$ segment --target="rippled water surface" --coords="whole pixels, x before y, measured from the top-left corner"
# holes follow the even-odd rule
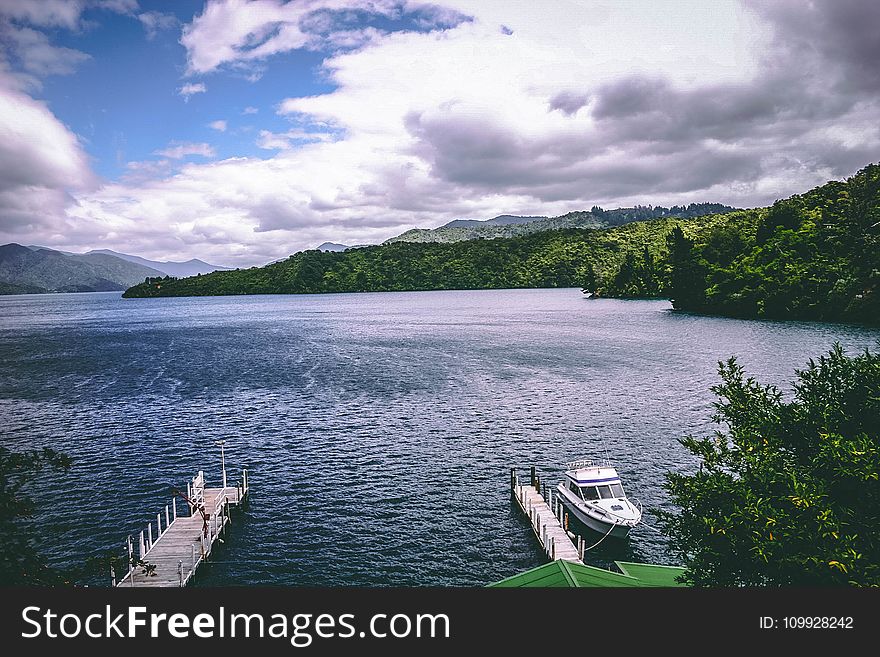
[[[57,563],[74,563],[121,544],[126,535],[139,531],[168,500],[169,492],[201,468],[215,484],[221,471],[216,439],[228,439],[227,467],[233,480],[242,466],[250,468],[253,499],[211,564],[199,573],[196,584],[369,585],[483,585],[544,562],[527,525],[514,511],[508,493],[509,467],[535,465],[555,483],[566,460],[609,452],[621,471],[628,493],[654,509],[668,504],[661,486],[666,470],[692,470],[694,463],[675,438],[708,431],[717,361],[733,355],[757,378],[788,390],[794,369],[839,341],[850,350],[876,346],[880,332],[851,326],[716,319],[672,313],[668,302],[585,300],[578,290],[565,289],[123,300],[118,293],[0,297],[0,416],[3,444],[14,449],[49,446],[68,452],[76,463],[67,475],[45,474],[32,493],[42,505],[34,531]],[[642,527],[624,544],[607,541],[588,555],[588,562],[604,566],[617,559],[671,563],[663,537]]]

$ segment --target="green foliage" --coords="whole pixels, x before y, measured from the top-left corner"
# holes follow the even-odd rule
[[[4,447],[0,447],[0,535],[2,542],[0,553],[0,585],[62,585],[71,583],[68,576],[63,572],[49,566],[37,548],[23,523],[36,509],[35,502],[24,493],[26,485],[38,477],[45,468],[67,470],[71,463],[68,457],[50,449],[21,452],[13,452]]]
[[[671,294],[676,308],[698,312],[733,316],[880,323],[880,165],[870,165],[846,181],[829,183],[804,194],[776,203],[767,210],[749,211],[750,220],[717,227],[690,245],[690,253],[681,242],[678,251],[670,254]]]
[[[727,429],[710,437],[682,439],[682,444],[702,461],[697,474],[668,474],[665,486],[680,512],[658,512],[664,531],[687,568],[686,581],[698,586],[812,585],[880,585],[880,421],[880,355],[869,352],[849,358],[838,344],[827,354],[797,373],[793,399],[787,402],[778,390],[746,377],[735,358],[718,365],[722,383],[711,388],[718,398],[713,420]]]
[[[464,241],[452,243],[414,243],[398,242],[337,252],[307,251],[294,254],[285,260],[262,267],[231,271],[217,271],[197,277],[149,281],[129,289],[124,296],[137,297],[426,290],[561,287],[582,286],[591,266],[600,288],[614,276],[629,251],[633,251],[642,277],[646,251],[653,271],[648,280],[662,279],[659,263],[663,258],[666,236],[673,227],[682,225],[689,234],[702,235],[714,226],[735,220],[739,213],[681,219],[673,217],[626,224],[615,228],[595,230],[572,229],[540,232],[520,237]],[[651,284],[656,290],[638,292],[642,296],[660,290],[662,280]]]
[[[707,204],[668,208],[640,207],[584,213],[607,224],[626,220],[623,225],[599,229],[545,230],[523,236],[435,243],[396,242],[341,252],[305,251],[267,267],[221,272],[177,280],[150,281],[127,290],[125,297],[512,288],[591,286],[598,296],[627,297],[670,297],[675,309],[728,316],[861,322],[880,325],[880,166],[872,164],[845,182],[831,182],[808,193],[775,203],[771,208],[680,218],[715,207]]]
[[[674,206],[670,208],[659,206],[639,206],[606,210],[594,205],[590,212],[578,211],[551,218],[539,218],[523,223],[499,223],[495,220],[463,222],[459,221],[434,229],[414,229],[387,240],[385,244],[397,242],[448,243],[468,240],[518,237],[540,232],[570,229],[592,229],[619,226],[636,221],[647,221],[659,218],[690,218],[712,214],[720,214],[732,211],[731,207],[715,203],[693,203],[686,206]]]

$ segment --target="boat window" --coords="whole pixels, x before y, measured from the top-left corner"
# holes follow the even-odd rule
[[[576,494],[580,494],[580,491],[578,487],[575,483],[571,482],[569,482],[569,487],[572,492]]]
[[[609,499],[614,497],[611,490],[610,486],[604,485],[606,486],[599,486],[598,488],[602,499]]]
[[[611,490],[615,497],[621,498],[625,496],[623,489],[621,484],[617,483],[611,485]]]
[[[586,500],[594,500],[599,499],[599,495],[596,487],[592,486],[586,486],[581,489],[582,496]]]

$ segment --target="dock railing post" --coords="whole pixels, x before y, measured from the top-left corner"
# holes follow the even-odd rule
[[[167,504],[165,507],[166,532],[171,523],[170,516],[169,507]]]
[[[183,564],[182,560],[179,560],[178,566],[179,582],[179,586],[183,588]]]
[[[148,546],[147,550],[152,549],[153,542],[152,527],[151,523],[149,523],[147,527],[148,531]]]
[[[144,558],[146,552],[144,532],[145,531],[141,530],[139,538],[139,555],[140,559]]]
[[[161,518],[161,513],[157,513],[157,539],[161,537],[162,533]],[[167,524],[166,526],[166,532],[167,530]]]
[[[535,466],[531,466],[530,469],[530,484],[532,487],[536,487],[536,473]]]
[[[176,498],[175,496],[172,500],[173,519],[176,520],[177,518]]]

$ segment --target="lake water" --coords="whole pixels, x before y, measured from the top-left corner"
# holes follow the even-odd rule
[[[252,503],[195,583],[199,585],[483,585],[545,562],[525,521],[514,511],[508,491],[509,467],[534,465],[554,484],[565,461],[608,453],[618,466],[628,493],[650,508],[669,508],[662,485],[665,471],[691,471],[695,463],[676,438],[709,432],[717,361],[733,355],[759,380],[789,389],[794,370],[840,341],[849,351],[877,346],[880,331],[851,326],[706,318],[676,313],[663,301],[585,300],[577,289],[515,290],[123,300],[115,293],[0,297],[0,416],[3,445],[15,449],[52,446],[76,459],[69,474],[45,473],[31,493],[43,505],[33,531],[56,564],[74,563],[123,544],[124,538],[141,530],[169,500],[170,487],[183,485],[200,467],[216,486],[221,472],[217,439],[227,439],[227,468],[233,481],[243,465],[251,471]],[[642,526],[624,543],[605,541],[586,560],[604,567],[615,559],[672,563],[664,537]]]

